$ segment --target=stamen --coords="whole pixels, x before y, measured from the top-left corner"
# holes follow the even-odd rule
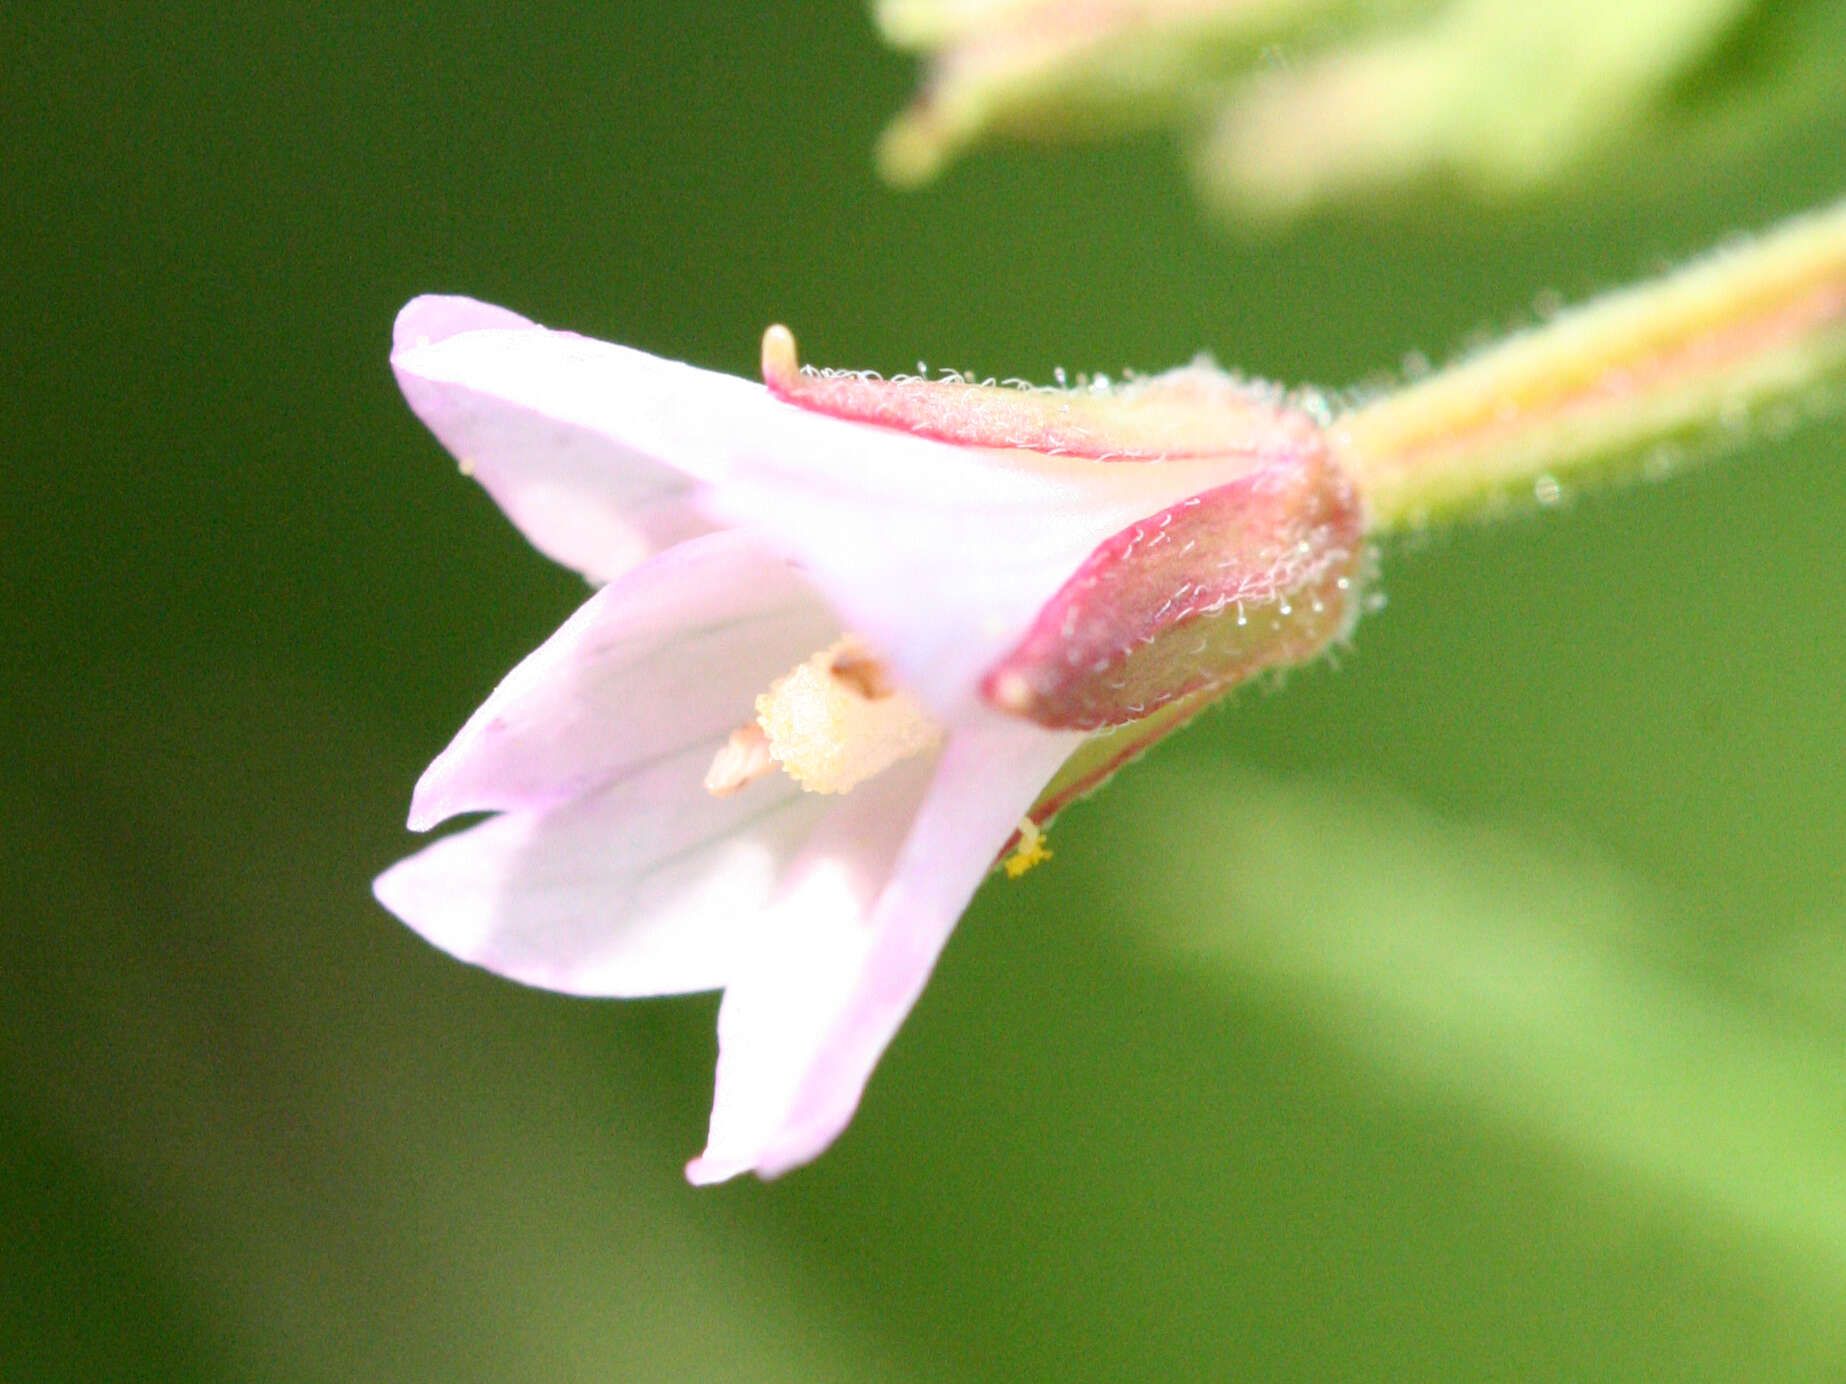
[[[754,721],[733,731],[725,745],[718,750],[704,779],[704,786],[707,792],[716,797],[730,796],[773,770],[775,766],[768,738]]]
[[[810,658],[776,683],[756,701],[757,723],[767,738],[768,752],[806,791],[842,794],[896,762],[936,745],[943,732],[917,701],[896,687],[876,658],[850,635]]]

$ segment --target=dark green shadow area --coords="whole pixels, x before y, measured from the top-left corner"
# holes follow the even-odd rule
[[[26,1384],[50,1384],[54,1381],[209,1380],[225,1378],[226,1361],[193,1310],[143,1252],[146,1219],[127,1201],[119,1184],[87,1167],[72,1147],[43,1127],[31,1102],[0,1092],[0,1117],[8,1136],[0,1145],[0,1181],[8,1188],[11,1212],[0,1230],[0,1279],[9,1286],[0,1308],[0,1376]]]

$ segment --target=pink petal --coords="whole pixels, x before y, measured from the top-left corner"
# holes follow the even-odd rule
[[[456,455],[469,458],[502,503],[548,553],[563,551],[553,532],[531,519],[528,490],[535,485],[567,512],[574,492],[609,544],[607,510],[670,493],[675,505],[763,535],[811,570],[847,623],[891,660],[906,684],[944,717],[957,715],[983,669],[1021,638],[1036,613],[1096,545],[1131,522],[1248,469],[1245,457],[1120,464],[955,445],[785,405],[758,385],[570,334],[522,327],[461,333],[393,357],[407,397]],[[702,487],[661,479],[669,467]],[[574,564],[599,571],[579,552]]]
[[[394,336],[393,367],[409,405],[540,552],[598,581],[607,580],[659,549],[712,529],[694,504],[694,489],[683,475],[601,433],[572,425],[567,419],[545,419],[442,375],[425,375],[419,363],[475,336],[518,341],[551,336],[515,313],[466,298],[427,296],[414,300],[400,312]]]
[[[596,592],[548,641],[510,672],[420,779],[413,800],[409,826],[421,831],[459,812],[545,808],[581,794],[647,760],[702,743],[713,747],[754,715],[754,698],[793,666],[839,636],[839,620],[788,565],[737,533],[718,533],[687,542],[649,560]]]
[[[431,943],[460,958],[529,985],[579,994],[633,996],[713,989],[729,982],[742,940],[755,930],[785,870],[820,817],[840,801],[802,793],[785,775],[773,776],[730,798],[713,798],[701,786],[716,740],[637,765],[598,791],[544,812],[511,812],[439,841],[380,875],[373,890],[383,904]]]
[[[1144,477],[1172,485],[1178,499],[1201,481],[1197,462],[1109,468],[1112,473],[1138,472],[1134,486],[1112,485],[1113,475],[1093,475],[1076,482],[996,466],[961,492],[890,486],[885,497],[874,496],[866,485],[836,489],[792,468],[732,480],[710,497],[714,511],[773,540],[798,557],[852,629],[890,660],[905,685],[944,719],[956,719],[983,675],[1023,637],[1041,609],[1100,542],[1141,516],[1161,508]],[[1079,464],[1100,474],[1100,463],[1046,459],[1046,469]],[[879,458],[862,446],[857,450],[866,471]]]
[[[401,352],[432,344],[463,332],[482,330],[529,328],[536,326],[530,320],[511,310],[463,296],[447,295],[423,295],[411,301],[398,313],[393,330],[393,353]]]
[[[695,1184],[719,1181],[751,1169],[770,1177],[817,1156],[849,1121],[874,1065],[914,1003],[960,914],[1034,796],[1082,737],[1048,731],[977,709],[952,734],[926,787],[921,766],[909,763],[865,785],[818,827],[733,972],[720,1013],[717,1089],[707,1150],[686,1169]]]

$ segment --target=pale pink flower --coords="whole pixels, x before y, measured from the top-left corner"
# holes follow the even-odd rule
[[[498,813],[396,865],[376,881],[379,900],[439,948],[518,981],[577,994],[634,996],[722,989],[717,1080],[708,1147],[687,1169],[694,1182],[780,1172],[814,1157],[840,1132],[970,897],[1025,822],[1037,823],[1225,687],[1254,671],[1311,655],[1348,627],[1360,548],[1359,510],[1310,421],[1273,394],[1198,366],[1122,390],[1034,391],[800,373],[786,332],[765,338],[766,387],[563,332],[463,298],[421,298],[399,315],[393,365],[410,405],[540,550],[602,584],[556,634],[508,675],[416,785],[409,825],[421,831],[459,813]],[[721,797],[705,787],[733,733],[757,724],[760,696],[803,663],[839,678],[846,662],[822,656],[846,631],[914,709],[890,762],[852,741],[859,769],[820,793],[773,769]]]

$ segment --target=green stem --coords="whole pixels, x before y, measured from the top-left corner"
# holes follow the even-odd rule
[[[1752,420],[1830,401],[1831,386],[1846,376],[1846,202],[1793,220],[1754,240],[1718,251],[1659,280],[1603,297],[1339,418],[1333,434],[1349,472],[1367,497],[1372,531],[1383,533],[1526,499],[1554,503],[1571,485],[1628,473],[1665,471],[1684,450],[1749,435]]]

